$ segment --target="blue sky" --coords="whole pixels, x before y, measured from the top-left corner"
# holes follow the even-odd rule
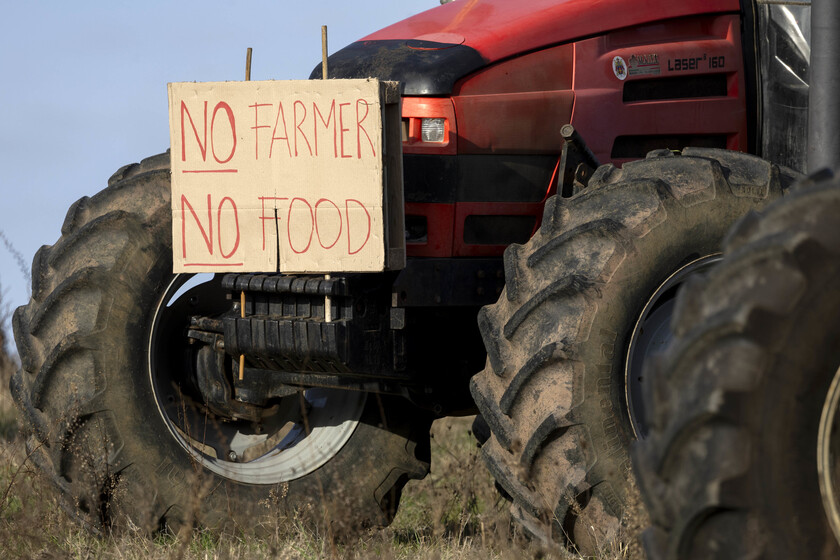
[[[94,194],[105,187],[108,178],[117,168],[169,148],[166,83],[174,81],[219,81],[244,79],[246,47],[254,48],[251,79],[305,79],[320,59],[320,25],[328,25],[330,53],[369,33],[414,14],[440,5],[438,0],[277,1],[161,1],[127,2],[122,0],[69,2],[28,0],[24,2],[4,2],[0,31],[0,182],[0,229],[28,267],[37,248],[57,240],[67,208],[81,196]],[[0,242],[0,291],[9,310],[28,301],[28,286],[19,259]]]

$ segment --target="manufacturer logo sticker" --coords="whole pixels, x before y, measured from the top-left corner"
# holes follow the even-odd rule
[[[627,76],[627,66],[623,58],[619,56],[614,56],[612,63],[612,68],[615,75],[619,80],[625,80]]]
[[[634,54],[630,56],[628,63],[628,72],[629,76],[653,75],[660,75],[661,71],[657,54]]]

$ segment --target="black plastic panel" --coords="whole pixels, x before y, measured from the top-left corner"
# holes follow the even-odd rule
[[[623,89],[623,101],[627,102],[714,97],[727,95],[727,78],[725,73],[713,74],[634,80],[626,82]]]
[[[499,155],[460,155],[458,193],[458,201],[479,202],[539,202],[544,198],[556,163],[560,155]]]
[[[423,155],[405,154],[404,159],[404,180],[405,198],[407,202],[445,203],[462,202],[539,202],[544,198],[558,157],[553,155],[510,155],[506,154],[492,155]]]
[[[464,223],[464,242],[468,244],[489,245],[508,245],[512,243],[526,243],[530,238],[536,222],[535,216],[531,215],[468,215]]]
[[[355,42],[330,56],[328,60],[329,78],[376,78],[402,82],[402,94],[408,96],[442,96],[450,94],[456,81],[486,65],[485,61],[476,50],[466,46],[415,40],[384,40]],[[310,79],[320,79],[322,75],[321,63],[311,72]]]
[[[403,158],[404,194],[406,202],[441,203],[451,203],[456,200],[459,160],[458,156],[444,155],[423,155],[405,154]]]

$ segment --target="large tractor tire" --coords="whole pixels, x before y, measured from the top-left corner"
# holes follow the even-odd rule
[[[680,156],[666,151],[651,152],[645,160],[625,164],[621,170],[609,164],[597,169],[585,191],[569,199],[549,198],[539,232],[525,245],[511,245],[505,252],[506,289],[496,304],[481,309],[478,321],[488,354],[487,367],[472,379],[471,392],[493,436],[482,446],[485,461],[502,489],[512,498],[511,512],[532,535],[590,553],[615,537],[629,498],[629,445],[637,432],[645,434],[647,413],[640,404],[640,363],[670,336],[668,326],[676,287],[689,275],[713,263],[725,232],[739,216],[780,196],[793,179],[791,173],[752,156],[719,150],[686,148]]]
[[[649,559],[743,559],[840,558],[840,548],[831,528],[840,536],[837,509],[838,443],[837,406],[840,395],[840,196],[840,182],[835,181],[810,189],[802,188],[767,209],[762,218],[754,214],[744,218],[727,238],[724,261],[707,275],[690,282],[678,299],[674,341],[655,367],[654,382],[645,392],[654,412],[650,438],[637,444],[633,451],[640,487],[655,526],[644,535]]]
[[[310,390],[283,398],[273,419],[260,425],[233,417],[216,420],[187,388],[195,356],[185,336],[190,315],[218,313],[231,305],[215,278],[192,286],[190,276],[172,274],[169,155],[164,153],[118,170],[102,193],[81,199],[70,208],[57,244],[40,248],[33,261],[31,302],[15,311],[13,325],[22,365],[10,385],[25,420],[30,456],[61,492],[65,505],[94,530],[130,524],[150,530],[193,526],[246,529],[263,526],[267,518],[277,520],[300,514],[339,531],[388,523],[393,515],[403,486],[410,479],[422,478],[428,472],[430,419],[396,398],[348,391]]]

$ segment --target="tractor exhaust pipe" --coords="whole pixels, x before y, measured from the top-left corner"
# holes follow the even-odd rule
[[[813,0],[811,7],[811,49],[808,124],[808,172],[812,173],[826,167],[840,173],[840,68],[837,57],[840,52],[840,0]]]

